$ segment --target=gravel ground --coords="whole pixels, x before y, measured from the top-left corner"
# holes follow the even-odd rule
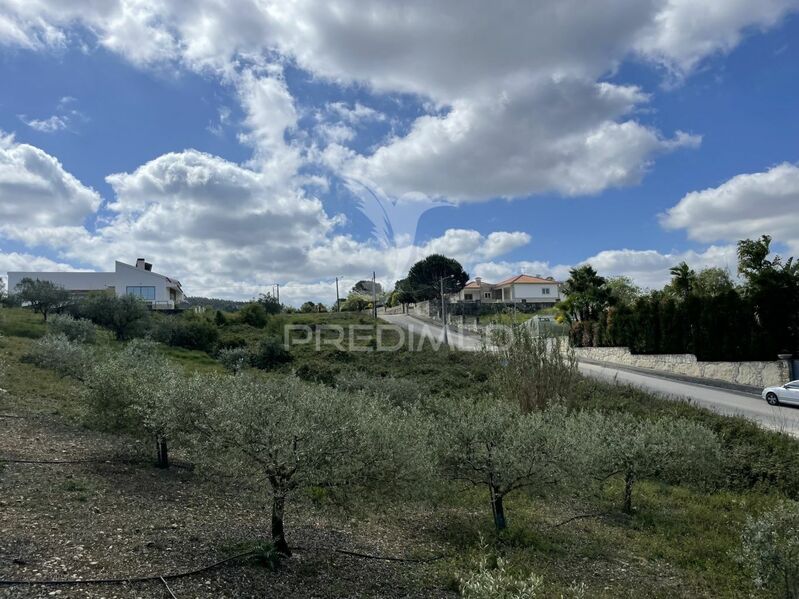
[[[144,449],[129,440],[78,428],[55,417],[0,418],[0,458],[34,460],[93,460],[97,462],[70,464],[35,464],[9,463],[0,469],[0,580],[63,580],[93,578],[125,578],[181,572],[211,564],[236,553],[244,542],[268,538],[268,513],[262,499],[237,485],[208,481],[188,469],[157,470],[142,459]],[[175,597],[283,597],[287,598],[334,597],[447,597],[450,593],[431,582],[430,565],[367,559],[337,553],[334,548],[370,554],[404,556],[420,548],[408,542],[413,531],[384,528],[378,534],[360,537],[339,523],[326,520],[308,509],[298,508],[288,514],[287,529],[290,543],[299,548],[276,573],[243,559],[194,575],[167,581]],[[65,586],[29,585],[0,586],[0,598],[46,597],[133,598],[171,597],[162,581],[121,584],[80,584]],[[138,461],[119,461],[138,455]]]

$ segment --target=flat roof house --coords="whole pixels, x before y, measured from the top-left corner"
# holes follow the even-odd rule
[[[459,293],[457,299],[461,301],[479,301],[485,303],[526,303],[539,304],[543,307],[553,305],[564,298],[560,290],[562,283],[550,278],[520,274],[495,284],[487,283],[478,277],[468,283]]]
[[[48,281],[60,286],[76,295],[83,295],[98,291],[112,293],[118,296],[133,295],[145,301],[155,310],[172,310],[185,299],[181,284],[178,280],[153,272],[151,264],[140,258],[134,266],[119,261],[115,262],[115,272],[8,272],[8,287],[10,294],[23,279],[28,278],[35,280]]]

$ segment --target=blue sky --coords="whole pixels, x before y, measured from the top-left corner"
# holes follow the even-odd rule
[[[780,252],[799,253],[799,19],[796,1],[769,0],[760,6],[718,0],[708,13],[683,0],[654,1],[625,7],[625,0],[607,0],[604,16],[586,24],[576,5],[551,23],[521,2],[499,16],[484,4],[371,3],[371,19],[347,2],[333,2],[328,13],[304,5],[233,3],[240,13],[199,5],[203,18],[160,3],[139,1],[68,10],[48,1],[34,7],[11,1],[0,2],[0,260],[0,270],[109,269],[115,259],[131,261],[142,254],[197,295],[251,297],[279,281],[289,302],[329,301],[335,275],[352,282],[376,272],[389,287],[415,259],[436,250],[459,258],[470,272],[491,280],[518,272],[566,276],[569,267],[588,260],[606,275],[629,275],[643,286],[662,285],[670,265],[684,259],[695,265],[735,268],[734,243],[742,237],[771,233]],[[397,238],[381,241],[355,192],[367,186],[388,205]],[[439,19],[451,29],[440,35],[423,29]]]

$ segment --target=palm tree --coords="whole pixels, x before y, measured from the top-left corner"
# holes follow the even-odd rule
[[[684,261],[669,269],[672,276],[671,287],[675,294],[684,299],[693,291],[696,280],[696,272]]]

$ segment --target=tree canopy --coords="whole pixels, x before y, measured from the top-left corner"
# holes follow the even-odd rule
[[[415,301],[422,301],[438,298],[440,293],[440,282],[443,277],[444,293],[454,293],[460,291],[468,281],[468,275],[464,270],[460,263],[455,260],[439,254],[432,254],[414,264],[411,268],[406,279],[408,291],[412,294]]]
[[[28,303],[34,312],[42,314],[45,321],[47,321],[48,314],[56,310],[63,308],[69,304],[71,297],[70,293],[62,287],[51,282],[28,278],[24,278],[16,287],[15,292],[19,299],[24,303]]]

